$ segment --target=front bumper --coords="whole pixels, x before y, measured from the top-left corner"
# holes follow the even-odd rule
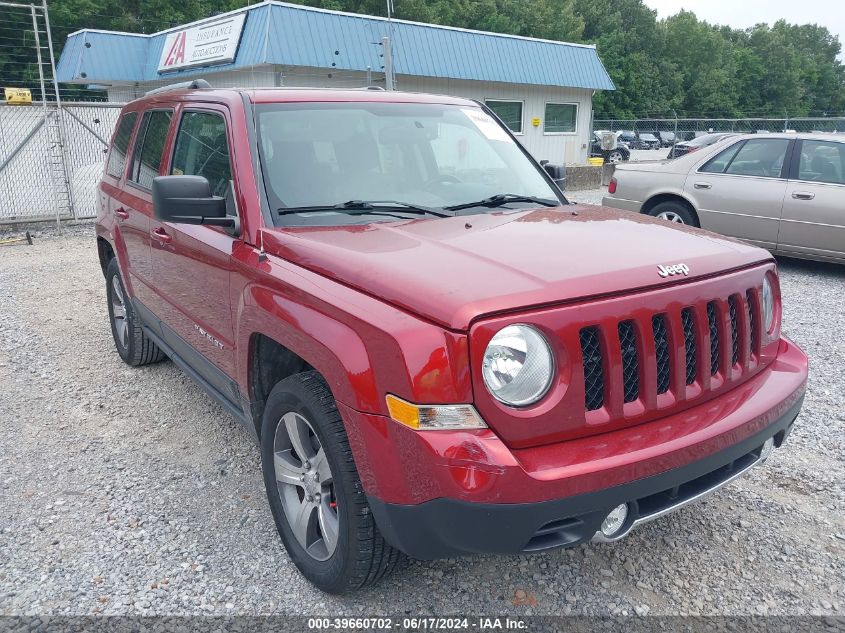
[[[383,416],[358,412],[340,404],[360,478],[379,528],[390,543],[416,558],[429,559],[475,552],[515,553],[577,544],[592,539],[609,510],[622,503],[630,503],[628,520],[632,525],[675,508],[722,485],[759,460],[761,448],[770,437],[780,447],[799,412],[806,387],[807,357],[786,338],[780,340],[777,357],[762,372],[719,397],[657,420],[599,434],[530,448],[511,449],[490,429],[470,431],[414,431]]]
[[[497,553],[514,554],[560,547],[571,547],[590,540],[615,541],[625,536],[637,525],[659,517],[700,499],[731,481],[765,459],[763,444],[772,437],[775,446],[780,447],[790,432],[803,402],[803,396],[771,426],[727,449],[685,466],[625,484],[571,497],[543,502],[519,504],[482,504],[442,498],[415,505],[390,504],[370,496],[369,503],[382,534],[391,544],[416,559],[438,559],[472,553]],[[610,510],[623,503],[628,503],[629,511],[624,527],[609,539],[600,534],[600,526]]]

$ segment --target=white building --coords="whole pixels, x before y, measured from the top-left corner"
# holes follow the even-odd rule
[[[285,86],[337,87],[385,86],[384,38],[389,38],[396,89],[453,95],[484,101],[500,116],[535,157],[557,163],[585,163],[588,154],[593,92],[615,89],[594,47],[324,10],[270,1],[150,35],[123,33],[85,29],[71,34],[62,52],[57,71],[59,81],[106,87],[110,101],[129,101],[158,86],[203,76],[215,87],[262,87]]]

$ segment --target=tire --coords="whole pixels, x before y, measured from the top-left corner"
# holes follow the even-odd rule
[[[373,518],[355,465],[343,423],[329,388],[318,372],[308,371],[283,379],[273,388],[267,400],[262,422],[261,437],[262,470],[271,511],[280,537],[292,560],[303,575],[319,589],[332,594],[345,593],[375,583],[393,572],[405,556],[383,539]]]
[[[662,219],[666,221],[681,224],[698,227],[699,225],[695,212],[685,203],[680,201],[667,201],[657,204],[646,213],[653,217]]]
[[[155,343],[146,336],[128,298],[120,273],[116,258],[112,258],[107,265],[106,274],[106,290],[109,316],[114,343],[117,351],[122,360],[131,366],[136,367],[158,362],[164,359],[165,355]]]
[[[617,150],[612,150],[608,152],[606,163],[617,164],[624,161],[625,159],[624,155],[621,151]]]

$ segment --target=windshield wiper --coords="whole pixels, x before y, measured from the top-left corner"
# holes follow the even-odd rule
[[[549,207],[553,207],[560,206],[560,202],[556,200],[546,199],[524,195],[502,193],[504,194],[497,194],[481,200],[455,205],[445,207],[445,209],[455,211],[477,207],[487,207],[491,208],[498,207],[511,202],[530,202]]]
[[[335,205],[324,205],[278,208],[278,214],[283,215],[297,213],[319,212],[324,211],[338,211],[353,215],[364,215],[379,211],[389,210],[422,215],[430,214],[439,217],[451,217],[453,214],[428,207],[391,200],[376,201],[351,200]]]

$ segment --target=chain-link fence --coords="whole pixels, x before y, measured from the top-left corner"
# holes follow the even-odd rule
[[[96,189],[103,171],[104,161],[109,141],[120,114],[122,103],[69,103],[65,102],[62,107],[64,117],[65,147],[65,157],[72,197],[74,204],[73,215],[77,218],[96,217]]]
[[[630,131],[638,134],[645,133],[656,134],[661,132],[675,134],[678,141],[684,141],[704,134],[718,132],[741,133],[762,133],[791,131],[801,133],[845,133],[845,115],[835,117],[803,118],[655,118],[629,119],[593,119],[593,131]]]
[[[62,135],[55,134],[59,112],[55,102],[37,103],[27,106],[12,106],[0,102],[0,223],[53,219],[76,219],[96,216],[96,187],[102,173],[106,149],[123,104],[117,103],[65,103],[61,105]]]
[[[0,104],[0,222],[19,221],[23,219],[39,219],[56,217],[55,193],[52,186],[51,166],[48,157],[51,140],[49,127],[46,123],[45,113],[41,105],[25,106],[11,106]],[[53,109],[46,116],[56,116]]]

